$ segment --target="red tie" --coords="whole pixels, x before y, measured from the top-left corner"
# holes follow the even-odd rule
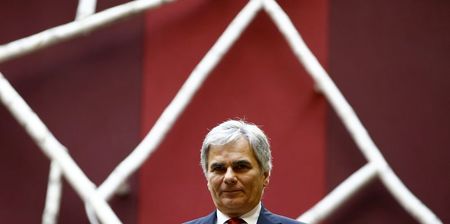
[[[226,223],[229,224],[241,224],[245,223],[245,221],[239,218],[233,218],[229,219]]]

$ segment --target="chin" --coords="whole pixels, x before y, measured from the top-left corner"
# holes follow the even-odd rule
[[[222,200],[222,205],[227,208],[230,209],[236,209],[241,208],[244,204],[243,200],[239,199],[224,199],[226,200]]]

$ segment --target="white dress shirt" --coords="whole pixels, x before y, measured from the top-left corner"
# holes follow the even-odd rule
[[[240,217],[242,219],[248,224],[256,224],[261,210],[261,202],[259,202],[256,207],[252,209],[252,210],[245,214]],[[223,224],[231,218],[226,215],[219,210],[217,208],[217,213],[216,211],[217,216],[217,220],[216,224]]]

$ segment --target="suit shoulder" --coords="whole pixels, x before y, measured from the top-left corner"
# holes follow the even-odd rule
[[[214,223],[216,222],[216,218],[215,212],[212,212],[212,213],[206,216],[202,217],[192,220],[182,223],[184,224],[205,224]]]
[[[291,218],[276,214],[269,211],[263,207],[263,208],[260,215],[260,221],[265,220],[269,221],[270,223],[274,223],[291,224],[306,224],[301,222],[300,222]],[[265,223],[264,221],[262,222]]]
[[[182,223],[184,224],[201,224],[202,218],[199,218],[197,219],[185,222]]]
[[[282,223],[285,224],[305,224],[303,223],[298,221],[291,218],[276,214],[272,213],[273,219],[277,220]]]

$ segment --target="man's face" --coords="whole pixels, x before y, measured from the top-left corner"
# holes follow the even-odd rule
[[[210,146],[208,157],[208,169],[207,173],[208,187],[216,207],[222,212],[230,217],[234,217],[242,215],[248,212],[256,206],[261,199],[264,187],[268,184],[269,178],[269,173],[263,173],[248,142],[245,138],[240,138],[238,141],[224,145]]]

